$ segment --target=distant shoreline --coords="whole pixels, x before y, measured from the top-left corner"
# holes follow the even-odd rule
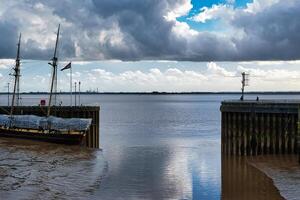
[[[209,95],[207,94],[216,95],[224,95],[229,94],[238,95],[242,93],[240,92],[80,92],[81,95],[100,95],[98,94],[105,95]],[[271,95],[300,95],[300,91],[272,91],[260,92],[252,91],[250,92],[245,92],[245,94],[252,94]],[[22,95],[47,95],[50,93],[46,92],[23,92]],[[61,95],[59,94],[66,95],[66,94],[70,95],[70,92],[60,92],[56,95]],[[0,92],[0,95],[6,95],[9,93],[5,92]],[[74,92],[71,94],[79,94],[79,92],[74,93]],[[8,94],[12,95],[12,92]]]

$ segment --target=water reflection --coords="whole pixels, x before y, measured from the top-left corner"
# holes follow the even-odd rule
[[[107,165],[103,162],[102,153],[99,151],[84,149],[78,147],[57,145],[48,143],[30,141],[26,140],[10,139],[6,139],[0,138],[0,195],[1,199],[62,199],[85,199],[92,194],[95,190],[99,188],[102,176]]]
[[[263,173],[254,167],[247,163],[247,158],[243,157],[232,157],[223,155],[222,158],[222,199],[227,200],[225,199],[235,200],[233,199],[254,200],[252,199],[259,200],[279,200],[284,199],[280,195],[278,191],[273,184],[272,180]]]
[[[109,168],[107,174],[102,181],[100,189],[95,193],[95,197],[102,199],[117,199],[121,197],[124,199],[220,199],[220,166],[218,154],[217,154],[219,143],[212,141],[196,141],[183,139],[178,141],[173,140],[164,145],[160,144],[148,146],[144,146],[120,147],[120,149],[114,149],[114,156],[109,158]],[[112,155],[112,152],[106,152],[106,155]]]

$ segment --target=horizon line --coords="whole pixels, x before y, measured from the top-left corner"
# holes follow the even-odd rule
[[[88,91],[80,92],[76,91],[78,92],[72,92],[72,94],[148,94],[152,95],[159,94],[241,94],[241,92],[239,91],[215,91],[217,92],[211,91],[203,91],[187,92],[181,91],[183,92],[161,92],[157,91],[147,92],[127,92],[129,91],[124,92],[118,91],[120,92],[106,92]],[[244,92],[244,94],[300,94],[300,91],[247,91],[249,92]],[[27,92],[22,92],[19,94],[50,94],[49,92],[41,91],[31,91]],[[52,93],[57,95],[61,94],[63,95],[66,94],[71,94],[71,92],[65,92],[61,91],[63,92]],[[7,94],[11,95],[14,93],[12,92],[0,92],[0,95],[7,95]]]

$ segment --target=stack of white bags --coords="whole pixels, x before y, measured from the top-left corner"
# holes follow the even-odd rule
[[[11,117],[12,116],[6,115],[0,115],[0,126],[7,127],[21,128],[28,129],[40,129],[47,130],[68,131],[86,131],[90,128],[92,121],[92,119],[70,118],[61,118],[52,116],[48,117],[41,117],[33,115],[15,115]]]

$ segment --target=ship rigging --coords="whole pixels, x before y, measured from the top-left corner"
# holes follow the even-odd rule
[[[5,137],[14,137],[37,140],[41,140],[50,142],[70,144],[81,144],[84,138],[92,123],[92,119],[80,118],[60,118],[51,115],[52,100],[54,100],[54,105],[56,105],[57,85],[57,70],[58,66],[57,64],[58,60],[57,53],[59,38],[60,26],[59,24],[57,33],[53,58],[51,63],[49,63],[52,67],[51,85],[46,116],[43,116],[15,114],[16,100],[17,97],[17,106],[19,106],[20,69],[20,57],[21,35],[20,34],[17,46],[17,53],[15,65],[13,69],[14,73],[13,72],[14,79],[13,94],[10,112],[9,115],[0,115],[0,136]]]

